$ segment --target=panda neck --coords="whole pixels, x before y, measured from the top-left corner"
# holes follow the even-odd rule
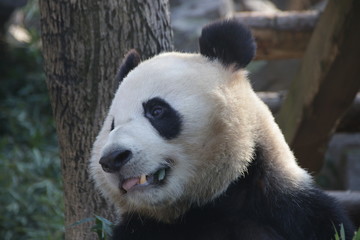
[[[255,144],[252,160],[247,168],[246,172],[233,181],[225,191],[218,197],[212,201],[201,206],[195,206],[191,207],[188,213],[205,212],[212,214],[230,214],[235,211],[234,206],[243,210],[247,208],[246,204],[249,202],[249,198],[254,200],[262,198],[269,195],[273,196],[285,194],[291,194],[295,191],[312,188],[313,182],[309,174],[298,165],[294,156],[284,138],[278,126],[275,122],[271,113],[263,103],[259,101],[259,113],[257,117],[258,122],[256,131],[257,135],[255,140]]]
[[[180,204],[179,202],[175,204],[177,206],[169,206],[165,209],[159,210],[151,216],[151,214],[139,214],[138,217],[131,213],[131,218],[138,218],[147,221],[153,222],[154,220],[166,223],[173,223],[178,224],[189,219],[194,222],[199,221],[204,221],[204,219],[215,219],[233,215],[234,214],[239,214],[239,212],[246,212],[253,208],[252,204],[255,202],[259,202],[259,199],[267,199],[263,196],[269,194],[267,189],[271,189],[271,195],[278,195],[273,191],[277,191],[276,188],[277,182],[272,182],[267,175],[268,167],[262,150],[258,145],[254,153],[254,159],[251,163],[246,174],[233,181],[228,187],[220,196],[205,204],[200,206],[197,204],[192,204],[184,202]],[[124,217],[129,218],[130,214]]]
[[[253,160],[248,167],[247,171],[244,175],[240,176],[230,184],[226,190],[217,198],[201,206],[195,205],[191,206],[184,215],[177,219],[202,219],[206,218],[213,219],[234,215],[234,213],[245,212],[249,211],[249,209],[254,209],[254,205],[261,205],[270,198],[277,196],[290,195],[295,191],[299,190],[299,186],[294,186],[290,184],[281,176],[281,172],[276,172],[274,168],[281,168],[281,166],[274,166],[268,162],[265,150],[260,145],[256,145],[254,153]],[[304,184],[303,188],[307,188],[307,184]]]
[[[200,207],[194,206],[193,209],[199,208],[201,211],[208,210],[214,214],[228,214],[235,210],[236,206],[239,209],[243,208],[245,203],[246,202],[250,192],[255,192],[255,189],[259,189],[264,186],[261,182],[266,173],[264,162],[262,156],[260,149],[257,146],[254,155],[254,159],[251,163],[249,167],[247,172],[231,183],[224,193],[212,201]]]
[[[261,158],[264,159],[262,166],[265,170],[265,174],[276,182],[278,188],[284,191],[295,188],[308,188],[312,183],[311,176],[303,169],[299,166],[282,133],[279,127],[275,122],[273,117],[270,111],[262,101],[259,105],[259,111],[257,116],[258,122],[257,137],[256,142],[258,155],[261,154]]]

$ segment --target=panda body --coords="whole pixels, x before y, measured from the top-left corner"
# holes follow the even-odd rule
[[[90,165],[90,171],[97,187],[119,210],[120,220],[114,231],[114,239],[306,239],[331,239],[334,235],[334,226],[345,225],[346,232],[350,237],[352,229],[348,219],[334,200],[315,188],[309,174],[299,166],[284,139],[269,110],[253,91],[244,68],[253,57],[255,48],[250,32],[233,19],[216,23],[205,28],[200,39],[200,54],[164,53],[140,63],[140,56],[133,50],[126,56],[117,76],[121,83],[116,93],[103,126],[94,144]]]

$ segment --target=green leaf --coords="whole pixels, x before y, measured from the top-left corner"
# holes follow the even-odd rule
[[[81,224],[86,223],[92,221],[93,221],[96,219],[92,217],[90,218],[88,218],[82,219],[68,226],[65,227],[68,228],[69,228],[77,226]]]
[[[337,240],[343,240],[345,239],[341,239],[337,230],[336,226],[335,226],[333,222],[332,224],[335,231],[334,239]]]
[[[345,236],[345,232],[343,224],[341,224],[340,227],[340,235],[342,240],[346,240]]]
[[[112,228],[114,224],[108,220],[100,216],[96,215],[94,215],[95,217],[95,225],[90,229],[97,234],[99,239],[101,240],[105,240],[112,236]]]
[[[360,227],[355,233],[355,234],[353,238],[353,240],[360,240]]]

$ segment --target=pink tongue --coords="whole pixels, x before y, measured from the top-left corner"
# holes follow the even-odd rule
[[[132,178],[125,180],[122,184],[122,188],[127,191],[136,185],[140,183],[140,178],[138,177],[134,178]]]

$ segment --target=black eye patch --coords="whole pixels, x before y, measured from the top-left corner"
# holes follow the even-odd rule
[[[180,134],[182,125],[182,119],[180,114],[174,109],[164,100],[158,97],[149,100],[143,103],[144,115],[149,121],[156,130],[158,131],[159,135],[168,140],[172,139],[176,137]]]
[[[114,117],[111,124],[110,132],[111,131],[114,129]]]

